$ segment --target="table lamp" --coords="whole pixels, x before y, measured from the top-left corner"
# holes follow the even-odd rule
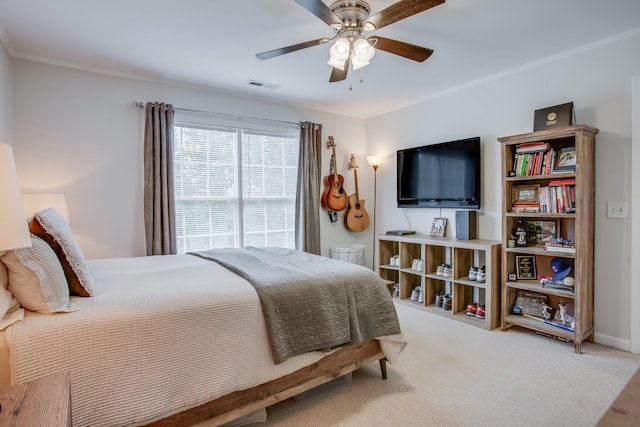
[[[0,254],[13,249],[22,248],[31,246],[31,239],[22,203],[18,178],[13,153],[12,147],[4,143],[0,143],[0,205],[3,207],[0,210]]]

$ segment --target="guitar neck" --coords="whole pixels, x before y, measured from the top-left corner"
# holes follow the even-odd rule
[[[356,200],[359,202],[359,195],[358,186],[357,173],[357,169],[355,168],[353,169],[354,173],[355,189]]]

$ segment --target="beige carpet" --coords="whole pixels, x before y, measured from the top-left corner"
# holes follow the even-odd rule
[[[397,304],[397,309],[408,344],[396,364],[388,367],[388,381],[381,380],[377,363],[354,372],[352,380],[299,401],[289,399],[267,409],[267,423],[252,424],[257,427],[278,426],[514,426],[593,426],[640,365],[640,356],[590,343],[583,343],[583,354],[574,354],[573,345],[538,336],[531,332],[513,329],[504,332],[499,329],[490,332],[434,315],[413,307]]]

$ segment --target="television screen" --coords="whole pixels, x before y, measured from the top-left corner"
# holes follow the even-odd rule
[[[466,139],[400,150],[397,151],[397,207],[448,208],[471,209],[480,209],[480,137]]]

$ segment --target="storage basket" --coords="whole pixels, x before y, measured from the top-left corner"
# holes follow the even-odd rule
[[[365,245],[359,244],[351,244],[347,245],[341,245],[333,247],[330,250],[331,258],[340,260],[360,265],[364,265]]]

